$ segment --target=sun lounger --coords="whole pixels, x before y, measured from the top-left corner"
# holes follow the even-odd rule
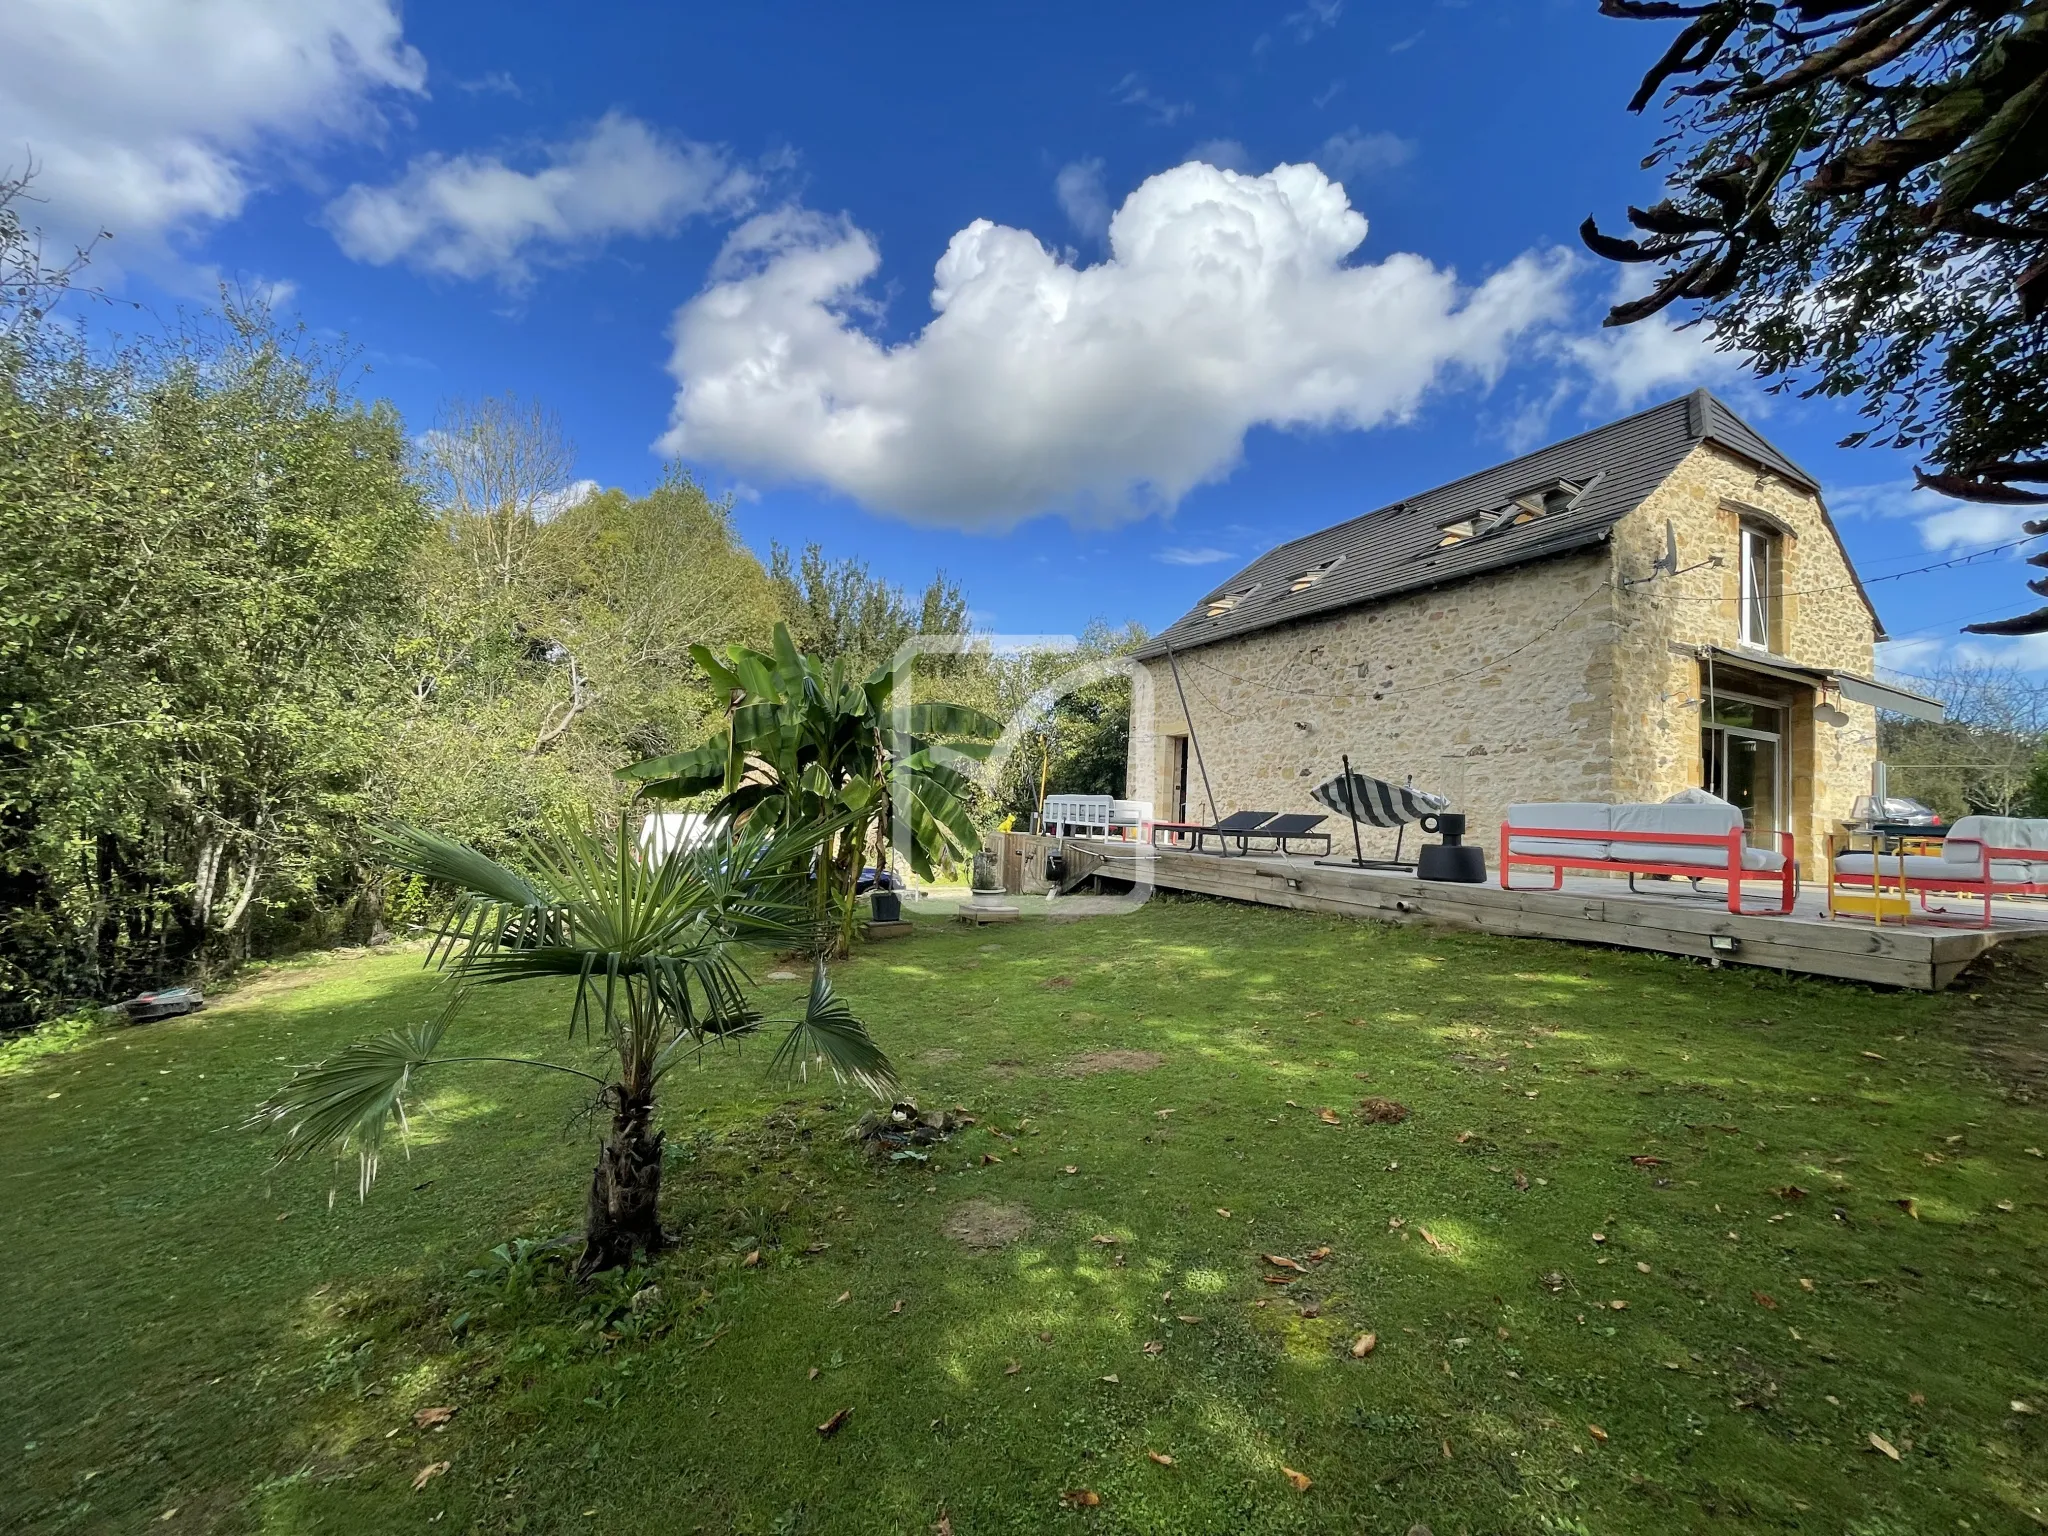
[[[1185,841],[1196,851],[1206,851],[1205,840],[1213,836],[1219,839],[1219,852],[1230,853],[1229,842],[1235,839],[1239,854],[1248,851],[1247,839],[1264,824],[1274,819],[1276,813],[1269,811],[1242,811],[1224,817],[1212,824],[1172,822],[1152,822],[1152,841],[1156,847],[1162,834],[1174,841]]]
[[[1278,851],[1283,854],[1293,852],[1288,843],[1300,840],[1315,840],[1321,843],[1321,853],[1328,855],[1331,844],[1330,834],[1314,830],[1328,817],[1313,814],[1287,813],[1276,816],[1258,827],[1252,836],[1273,839]]]

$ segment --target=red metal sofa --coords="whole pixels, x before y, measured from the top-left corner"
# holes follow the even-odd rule
[[[1840,852],[1830,854],[1830,910],[1836,887],[1918,894],[1921,907],[1929,911],[1927,897],[1933,894],[1955,894],[1982,898],[1981,927],[1992,927],[1991,901],[1997,896],[2048,896],[2048,819],[2023,819],[1973,815],[1960,818],[1949,828],[1941,855]]]
[[[1747,847],[1740,809],[1731,805],[1675,804],[1608,804],[1574,802],[1513,804],[1501,829],[1500,881],[1507,890],[1514,868],[1547,868],[1553,873],[1552,889],[1561,889],[1566,870],[1628,874],[1669,876],[1688,879],[1717,878],[1728,881],[1728,910],[1741,915],[1743,882],[1776,885],[1780,899],[1774,915],[1790,914],[1797,899],[1798,873],[1793,835],[1781,832],[1776,850]],[[1751,909],[1749,915],[1773,915]]]

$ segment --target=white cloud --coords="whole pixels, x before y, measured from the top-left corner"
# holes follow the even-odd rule
[[[1228,170],[1250,172],[1254,169],[1251,154],[1242,142],[1228,138],[1212,138],[1198,143],[1190,149],[1184,159]]]
[[[1104,162],[1099,158],[1092,157],[1064,165],[1055,178],[1055,189],[1061,208],[1076,231],[1091,239],[1100,238],[1107,230],[1111,212],[1104,187],[1103,176]]]
[[[1119,104],[1140,107],[1154,124],[1168,126],[1193,112],[1193,103],[1168,101],[1150,88],[1139,75],[1134,72],[1126,75],[1114,88]]]
[[[39,220],[54,241],[79,242],[104,226],[117,237],[110,256],[162,257],[169,242],[238,216],[281,151],[377,130],[379,98],[422,91],[427,70],[419,52],[405,43],[395,0],[178,0],[6,0],[0,7],[0,139],[6,160],[27,153],[38,165]]]
[[[1232,552],[1207,546],[1191,548],[1170,546],[1157,551],[1153,557],[1160,562],[1171,565],[1192,567],[1222,562],[1234,558]]]
[[[1942,553],[1994,546],[2021,538],[2021,525],[2039,510],[1959,501],[1918,486],[1915,482],[1903,480],[1847,487],[1830,493],[1829,502],[1834,511],[1845,516],[1914,520],[1924,548]]]
[[[1593,407],[1626,411],[1701,386],[1726,388],[1754,378],[1740,353],[1717,350],[1705,325],[1682,329],[1664,312],[1622,327],[1604,328],[1568,341],[1564,352],[1590,376]],[[1609,302],[1623,302],[1646,294],[1656,275],[1650,268],[1625,267],[1618,277]]]
[[[571,509],[599,494],[602,488],[596,479],[579,478],[558,490],[541,494],[534,502],[534,515],[541,521],[546,521]]]
[[[343,249],[353,258],[380,266],[402,260],[426,271],[468,279],[493,275],[513,287],[528,281],[535,262],[556,264],[585,255],[611,237],[667,234],[692,215],[741,211],[753,194],[757,180],[711,145],[669,139],[633,117],[613,111],[581,136],[545,148],[547,164],[534,171],[517,170],[496,156],[427,154],[414,160],[401,180],[387,187],[353,186],[327,208],[326,219]]]
[[[1399,168],[1413,159],[1417,146],[1413,141],[1385,131],[1366,133],[1354,126],[1327,138],[1317,156],[1317,163],[1337,180],[1344,181]]]
[[[1342,12],[1342,0],[1310,0],[1301,9],[1283,17],[1282,24],[1294,32],[1297,42],[1308,43],[1319,33],[1336,25]]]
[[[1413,253],[1351,265],[1368,227],[1338,186],[1312,165],[1283,166],[1256,178],[1188,163],[1146,180],[1111,219],[1109,260],[1083,268],[1060,259],[1028,232],[978,220],[955,235],[936,268],[931,320],[913,339],[886,345],[862,327],[878,309],[866,289],[881,265],[875,242],[849,221],[793,208],[757,217],[733,232],[705,290],[676,313],[670,369],[680,385],[662,451],[725,463],[759,476],[823,484],[873,508],[925,523],[995,530],[1047,511],[1104,524],[1173,505],[1193,487],[1228,474],[1251,427],[1361,430],[1411,417],[1431,391],[1457,375],[1490,383],[1506,365],[1513,342],[1564,313],[1568,256],[1527,253],[1474,289]]]

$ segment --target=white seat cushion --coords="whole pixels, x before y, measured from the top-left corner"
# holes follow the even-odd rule
[[[1749,847],[1743,850],[1742,861],[1744,870],[1779,872],[1783,870],[1785,863],[1784,855],[1776,850]]]
[[[1917,880],[1948,878],[1974,878],[1950,861],[1929,855],[1905,855],[1903,859],[1903,874]],[[1835,869],[1842,874],[1868,878],[1875,859],[1871,853],[1846,853],[1835,858]],[[1884,854],[1881,859],[1880,878],[1895,879],[1901,874],[1901,856]]]
[[[1736,807],[1724,803],[1717,805],[1629,804],[1612,807],[1611,829],[1618,832],[1668,833],[1725,838],[1730,831],[1742,827],[1741,813]],[[1625,861],[1676,864],[1726,869],[1730,860],[1726,844],[1714,845],[1687,843],[1667,844],[1632,841],[1615,841],[1611,857]]]
[[[1608,831],[1612,807],[1600,802],[1518,803],[1508,807],[1509,827],[1589,833]],[[1513,833],[1510,837],[1510,851],[1525,855],[1601,859],[1610,857],[1610,843],[1598,837],[1547,838]]]

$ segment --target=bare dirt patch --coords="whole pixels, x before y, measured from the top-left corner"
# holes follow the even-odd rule
[[[1108,1072],[1146,1072],[1161,1066],[1166,1059],[1161,1053],[1143,1050],[1111,1050],[1085,1053],[1068,1059],[1056,1069],[1060,1076],[1079,1077]]]
[[[955,1048],[940,1047],[923,1051],[917,1059],[926,1065],[937,1066],[952,1064],[961,1058],[961,1052]]]
[[[972,1200],[955,1207],[942,1221],[941,1232],[949,1239],[973,1250],[992,1251],[1019,1240],[1030,1232],[1034,1220],[1022,1206],[979,1200]]]
[[[1399,1102],[1381,1097],[1369,1097],[1360,1101],[1361,1113],[1368,1123],[1381,1124],[1396,1124],[1405,1120],[1410,1113],[1407,1107]]]
[[[1048,989],[1059,990],[1071,988],[1074,984],[1073,978],[1063,975],[1057,975],[1045,980],[1042,985]]]
[[[1004,1079],[1013,1078],[1026,1067],[1026,1063],[1020,1060],[1006,1058],[993,1060],[983,1069],[990,1075]]]

